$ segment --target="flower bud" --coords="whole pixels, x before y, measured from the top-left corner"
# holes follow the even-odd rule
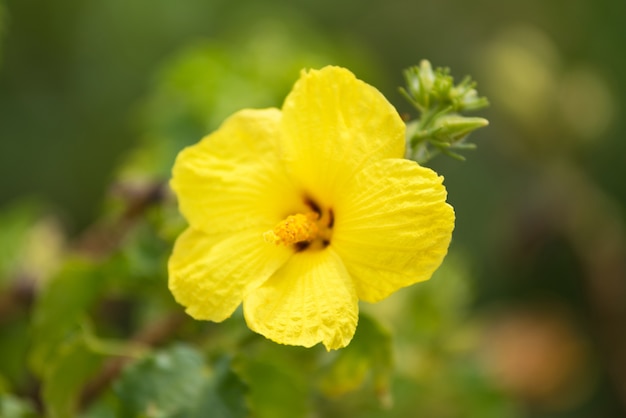
[[[478,117],[465,117],[454,114],[440,116],[434,123],[434,127],[436,130],[435,139],[452,144],[462,140],[468,135],[475,130],[488,125],[488,121],[486,119]]]

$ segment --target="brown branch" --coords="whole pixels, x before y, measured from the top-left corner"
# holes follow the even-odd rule
[[[120,246],[125,236],[132,228],[140,217],[150,208],[160,203],[164,200],[167,190],[164,183],[160,182],[152,184],[147,187],[134,188],[118,184],[112,189],[113,193],[123,198],[127,203],[125,210],[115,222],[96,224],[85,232],[77,244],[77,249],[82,253],[88,254],[96,258],[105,258]],[[85,410],[118,377],[125,367],[132,359],[131,357],[118,356],[108,359],[97,374],[84,388],[79,399],[79,410]],[[186,317],[181,311],[170,315],[162,320],[151,324],[134,335],[129,342],[129,346],[157,346],[169,338],[178,328],[182,324]]]
[[[75,248],[78,252],[92,256],[99,259],[109,255],[120,246],[123,239],[137,221],[147,210],[163,201],[167,192],[167,188],[163,182],[158,182],[138,188],[122,184],[115,184],[112,188],[110,193],[123,199],[126,203],[126,207],[120,216],[113,221],[104,221],[96,223],[86,230],[76,242]]]
[[[0,293],[0,325],[8,321],[18,312],[29,309],[33,304],[36,294],[36,280],[30,276],[20,275],[9,280],[11,284],[4,292]]]
[[[110,193],[118,196],[128,203],[120,216],[113,221],[96,223],[85,231],[74,243],[73,249],[81,254],[85,254],[98,259],[105,258],[118,248],[121,242],[137,221],[148,209],[163,202],[167,193],[167,188],[163,182],[156,182],[146,186],[134,188],[120,184],[114,185]],[[0,292],[0,324],[6,322],[17,313],[30,308],[37,296],[38,286],[42,278],[25,276],[18,273],[15,277],[11,277],[6,281],[11,284]]]

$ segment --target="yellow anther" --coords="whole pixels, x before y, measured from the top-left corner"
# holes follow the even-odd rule
[[[318,214],[313,212],[305,214],[297,214],[289,216],[277,224],[274,229],[266,232],[263,235],[264,240],[269,243],[273,243],[277,245],[290,245],[300,242],[311,241],[315,239],[319,232],[317,224]]]

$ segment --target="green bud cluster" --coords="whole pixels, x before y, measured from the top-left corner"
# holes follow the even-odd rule
[[[465,158],[456,151],[475,148],[475,144],[467,143],[466,139],[470,133],[477,129],[489,125],[485,118],[461,116],[461,112],[479,110],[489,105],[487,98],[479,97],[475,88],[476,84],[468,75],[456,86],[448,68],[439,68],[433,69],[429,61],[423,60],[420,65],[409,68],[404,73],[407,87],[399,90],[419,113],[418,119],[407,123],[407,158],[423,163],[440,153],[459,159]]]

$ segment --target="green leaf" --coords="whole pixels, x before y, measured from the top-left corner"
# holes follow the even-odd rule
[[[189,409],[197,405],[200,396],[206,379],[206,373],[204,361],[200,353],[196,350],[188,346],[179,344],[164,350],[160,350],[128,367],[114,386],[114,391],[120,401],[121,417],[189,417]]]
[[[28,381],[30,377],[24,366],[26,359],[26,355],[30,340],[30,324],[26,317],[20,317],[12,321],[3,322],[0,326],[0,345],[2,354],[0,357],[0,392],[2,392],[3,381],[2,377],[6,378],[6,387],[23,387]],[[0,417],[4,416],[0,413]]]
[[[245,401],[246,386],[230,368],[230,359],[226,357],[219,359],[211,372],[206,366],[204,360],[199,352],[188,346],[179,344],[167,349],[158,351],[127,368],[121,377],[114,386],[114,392],[118,401],[119,416],[126,417],[227,418],[244,418],[248,416]],[[102,412],[108,408],[101,407]]]
[[[356,333],[351,343],[345,348],[339,351],[336,358],[327,368],[320,381],[320,388],[327,396],[334,397],[340,396],[362,387],[368,380],[373,385],[374,393],[382,403],[388,403],[390,390],[389,385],[393,365],[392,346],[392,341],[390,333],[371,317],[361,313]]]
[[[224,357],[218,361],[211,377],[204,386],[199,398],[199,402],[196,408],[189,414],[188,418],[203,418],[207,417],[218,418],[244,418],[248,416],[247,407],[245,403],[245,395],[247,391],[247,387],[238,376],[231,370],[231,363],[229,358]]]
[[[32,370],[39,375],[43,374],[51,361],[56,361],[57,351],[67,337],[72,335],[86,316],[86,312],[91,306],[100,292],[104,280],[98,267],[94,262],[82,259],[68,260],[60,272],[47,284],[38,300],[34,309],[32,325],[32,347],[28,357]]]
[[[32,405],[28,402],[12,395],[8,394],[0,394],[0,417],[5,418],[35,418],[37,415]]]
[[[37,203],[32,201],[20,201],[1,209],[0,214],[0,229],[2,232],[0,235],[0,284],[10,276],[10,272],[16,267],[16,264],[19,260],[19,255],[23,248],[24,242],[30,229],[35,222],[39,213]],[[2,12],[0,4],[0,14]]]
[[[90,351],[82,333],[77,333],[62,344],[57,351],[55,356],[45,367],[42,379],[42,396],[49,418],[62,418],[76,416],[79,400],[84,386],[100,362],[101,358]]]
[[[258,344],[253,349],[242,352],[235,360],[234,367],[236,372],[248,386],[247,400],[252,414],[255,418],[296,418],[309,416],[310,373],[309,366],[313,364],[310,353],[316,353],[318,350],[285,346],[269,343],[265,340],[258,340]]]

